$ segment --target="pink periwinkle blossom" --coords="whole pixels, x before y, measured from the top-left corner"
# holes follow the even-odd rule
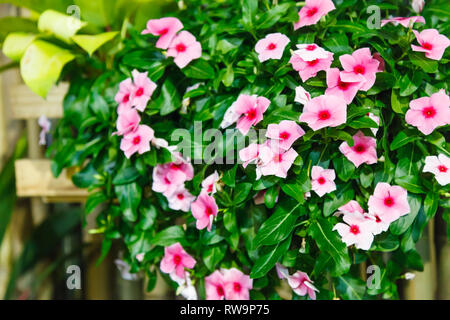
[[[131,108],[132,106],[132,96],[134,92],[134,86],[133,82],[131,78],[127,78],[121,82],[119,86],[119,90],[116,95],[115,97],[115,101],[119,104],[118,111],[119,114]]]
[[[224,277],[221,271],[217,270],[210,275],[206,277],[205,278],[205,282],[206,300],[224,300],[225,298],[225,282]]]
[[[405,115],[405,119],[407,123],[416,127],[425,135],[429,135],[438,127],[450,124],[450,97],[442,90],[428,97],[424,97],[410,101],[410,108]]]
[[[362,215],[359,217],[369,221],[368,226],[370,227],[371,231],[375,236],[385,231],[389,228],[390,223],[387,223],[381,220],[377,214],[370,214],[364,211],[364,210],[357,201],[352,200],[346,204],[338,209],[339,211],[334,216],[338,216],[341,214],[351,214],[354,216]]]
[[[295,99],[294,101],[304,105],[309,101],[311,100],[311,96],[310,93],[305,90],[302,86],[298,86],[297,88],[296,86],[295,93],[296,91]]]
[[[232,269],[227,269],[223,270],[223,277],[225,285],[225,294],[227,300],[249,300],[249,292],[253,287],[253,280],[247,275],[246,275],[241,271],[235,268],[230,268]]]
[[[136,109],[130,108],[123,111],[123,112],[119,114],[116,125],[118,131],[113,134],[115,134],[121,136],[122,136],[135,131],[138,127],[140,123],[141,119]]]
[[[179,19],[171,17],[164,17],[166,18],[148,20],[147,24],[147,28],[141,34],[151,34],[155,36],[159,36],[160,37],[156,44],[156,47],[162,49],[167,49],[174,38],[176,36],[177,32],[183,29],[183,25]]]
[[[197,198],[191,205],[192,214],[197,221],[196,224],[197,229],[201,230],[205,228],[209,231],[211,231],[213,220],[217,217],[218,209],[215,199],[211,196],[205,193],[201,193]]]
[[[368,91],[374,84],[376,80],[376,73],[379,72],[378,70],[380,62],[376,59],[374,59],[371,53],[369,48],[362,48],[354,51],[352,55],[347,54],[340,57],[340,61],[342,66],[344,70],[341,74],[342,81],[347,82],[361,82],[362,84],[360,90],[364,91]]]
[[[425,0],[412,0],[412,1],[411,5],[413,10],[417,13],[423,12],[422,11],[425,5]]]
[[[362,213],[355,211],[357,212],[349,213],[350,212],[345,213],[343,219],[345,223],[338,223],[334,226],[333,231],[337,230],[343,241],[347,246],[355,245],[359,249],[365,250],[369,250],[371,246],[374,239],[373,230],[373,221],[365,218],[365,217]]]
[[[202,184],[202,188],[201,192],[204,193],[210,194],[211,195],[217,192],[217,184],[219,180],[219,175],[216,170],[215,172],[203,180]]]
[[[443,154],[439,154],[438,156],[427,156],[425,159],[425,165],[422,172],[429,172],[434,174],[437,181],[440,185],[444,186],[450,183],[450,158]]]
[[[333,57],[333,53],[329,52],[326,58],[317,58],[310,61],[306,61],[294,52],[289,62],[292,64],[294,70],[298,71],[301,78],[304,83],[309,79],[316,76],[319,71],[325,71],[329,69],[334,59]]]
[[[148,72],[141,73],[136,70],[133,70],[132,73],[133,78],[134,88],[132,95],[132,100],[131,104],[138,110],[142,112],[144,111],[151,97],[157,86],[155,83],[148,78]]]
[[[450,41],[445,35],[439,34],[438,30],[434,29],[426,29],[420,32],[413,30],[413,31],[420,46],[411,45],[413,51],[424,52],[426,57],[433,60],[441,60],[447,47],[450,46]]]
[[[277,60],[281,59],[286,46],[291,40],[285,35],[281,33],[273,33],[266,36],[266,37],[258,41],[255,47],[255,51],[258,53],[258,57],[260,62],[264,62],[270,59],[274,59]]]
[[[351,103],[362,86],[362,82],[343,82],[342,77],[343,72],[341,72],[336,68],[331,68],[327,70],[327,84],[328,88],[326,89],[325,94],[332,95],[343,98],[347,104]]]
[[[185,183],[183,182],[192,180],[193,176],[193,168],[191,164],[183,161],[174,162],[165,164],[158,164],[153,170],[153,176],[152,174],[153,181],[152,190],[156,192],[163,193],[166,197],[170,197],[179,187]]]
[[[39,141],[39,145],[46,145],[46,136],[50,131],[51,127],[51,123],[48,118],[44,115],[41,115],[39,119],[38,118],[38,123],[41,128],[40,136]]]
[[[124,135],[121,141],[120,148],[124,153],[127,158],[130,158],[136,152],[140,154],[150,151],[150,142],[154,137],[154,130],[146,125],[139,125],[135,131],[127,133],[128,134]]]
[[[379,182],[375,188],[373,195],[369,197],[368,205],[370,214],[376,215],[383,221],[387,223],[391,223],[396,220],[410,212],[410,208],[407,197],[407,191],[399,186],[392,186],[387,183],[383,183]]]
[[[261,175],[266,176],[273,175],[285,179],[289,170],[294,162],[298,156],[298,154],[293,148],[286,150],[280,147],[280,143],[276,140],[267,140],[264,146],[268,146],[271,152],[267,154],[267,158],[259,164],[257,164],[257,179],[259,179]],[[264,147],[263,150],[267,150]]]
[[[344,99],[336,96],[328,95],[322,95],[311,100],[306,104],[298,121],[307,123],[309,127],[315,131],[327,127],[336,127],[342,124],[346,123],[347,115],[347,105]]]
[[[287,120],[283,120],[278,124],[269,124],[267,130],[266,137],[274,140],[278,140],[279,147],[285,150],[289,150],[295,141],[297,140],[305,134],[305,132],[295,121]]]
[[[243,135],[247,135],[248,132],[252,126],[254,126],[263,120],[263,115],[270,105],[270,101],[264,97],[259,97],[255,95],[250,96],[250,95],[241,94],[238,98],[232,105],[229,109],[231,112],[233,120],[237,121],[236,127]]]
[[[292,275],[287,278],[288,280],[289,285],[297,295],[301,296],[305,296],[307,294],[309,295],[310,299],[315,300],[316,298],[316,292],[320,291],[314,286],[313,282],[306,273],[301,271],[297,271]]]
[[[195,259],[186,252],[180,243],[176,243],[168,247],[165,247],[165,254],[161,262],[160,267],[161,271],[168,274],[175,273],[177,277],[183,278],[184,274],[185,268],[190,269],[194,268],[196,263]]]
[[[413,16],[411,17],[397,17],[386,19],[381,20],[381,27],[382,27],[388,23],[394,23],[392,24],[397,25],[399,24],[406,28],[408,28],[414,24],[415,23],[425,23],[425,21],[424,17],[420,16]]]
[[[354,144],[351,148],[347,142],[343,142],[339,148],[340,151],[344,154],[346,158],[350,161],[357,167],[364,163],[369,164],[373,164],[377,163],[376,139],[372,137],[365,136],[362,131],[359,131],[353,136]]]
[[[188,65],[192,61],[201,57],[202,53],[202,49],[201,45],[191,33],[187,31],[181,31],[173,40],[170,45],[167,54],[170,57],[174,57],[174,61],[177,66],[182,69]]]
[[[316,24],[322,17],[326,15],[331,11],[336,9],[332,1],[330,0],[306,0],[305,6],[299,11],[299,20],[294,25],[294,31],[302,27]]]
[[[192,203],[195,199],[195,197],[191,194],[189,192],[185,187],[184,184],[180,184],[176,190],[172,193],[170,195],[167,199],[168,199],[169,208],[173,210],[178,211],[189,212]]]
[[[328,193],[330,193],[336,190],[336,185],[334,181],[336,177],[335,171],[332,169],[325,169],[319,166],[313,166],[311,172],[311,177],[312,189],[315,193],[321,197]]]

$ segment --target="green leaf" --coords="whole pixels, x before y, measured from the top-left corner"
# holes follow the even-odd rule
[[[369,128],[377,128],[379,127],[377,123],[373,120],[367,116],[365,116],[353,120],[349,122],[348,126],[349,126],[354,129]]]
[[[38,23],[38,27],[39,31],[44,32],[50,33],[54,35],[58,38],[66,42],[70,43],[72,38],[79,30],[87,25],[87,23],[80,20],[73,16],[69,16],[53,10],[47,10],[40,15]]]
[[[76,35],[72,37],[72,40],[83,49],[91,56],[96,51],[106,43],[110,41],[116,37],[120,33],[116,32],[108,32],[95,35]]]
[[[401,130],[397,135],[392,142],[390,146],[390,150],[392,151],[396,150],[401,147],[418,139],[419,138],[413,131],[409,130]]]
[[[281,178],[274,176],[263,176],[253,184],[253,190],[258,191],[267,189],[276,184],[281,180]]]
[[[85,210],[88,215],[90,213],[102,203],[108,200],[108,199],[104,193],[102,192],[95,192],[97,193],[90,194],[86,202],[85,206]]]
[[[392,234],[389,234],[383,233],[384,239],[380,240],[377,239],[375,243],[374,244],[375,248],[373,249],[376,251],[386,252],[390,252],[394,251],[399,248],[400,245],[398,237]]]
[[[206,80],[215,78],[215,72],[213,68],[207,61],[200,59],[199,59],[189,64],[189,65],[182,69],[183,73],[189,78],[196,79]]]
[[[169,246],[175,243],[184,241],[185,235],[182,227],[180,226],[173,226],[159,232],[151,239],[151,243],[154,245],[159,246],[165,246],[163,247]]]
[[[342,181],[347,182],[353,175],[356,169],[356,168],[353,163],[352,163],[344,157],[340,156],[337,156],[339,157],[333,159],[333,164],[336,172],[338,176]]]
[[[426,58],[423,53],[415,52],[409,52],[408,56],[411,62],[419,67],[424,71],[428,73],[436,73],[438,69],[438,65],[437,61]]]
[[[115,186],[115,192],[120,204],[121,209],[123,213],[125,219],[131,222],[136,222],[138,215],[137,209],[141,200],[142,190],[140,186],[136,183],[131,184],[121,185]]]
[[[351,181],[344,186],[340,188],[338,185],[338,190],[333,193],[329,194],[324,203],[323,209],[323,213],[325,217],[332,215],[338,208],[344,205],[350,201],[354,199],[354,190],[352,186]]]
[[[278,187],[276,186],[272,186],[272,187],[268,189],[265,193],[264,197],[264,201],[267,208],[272,209],[275,205],[276,201],[278,197]]]
[[[291,243],[292,237],[290,237],[276,245],[270,248],[267,253],[259,257],[252,268],[250,275],[251,278],[254,279],[260,278],[264,276],[274,267],[277,262],[288,250]]]
[[[236,205],[237,205],[245,201],[250,192],[252,188],[252,184],[250,183],[240,183],[235,187],[234,191],[233,204]]]
[[[160,115],[164,116],[169,114],[181,107],[181,100],[179,95],[173,83],[168,79],[164,83],[161,89],[161,93],[158,98],[153,102],[160,110]]]
[[[298,183],[290,183],[286,184],[282,183],[281,187],[284,193],[296,200],[300,203],[303,204],[305,201],[304,193],[302,189]]]
[[[135,181],[139,176],[139,172],[137,171],[135,167],[124,167],[114,176],[113,183],[115,185],[119,185],[128,184]]]
[[[273,214],[263,223],[256,236],[253,242],[253,247],[257,248],[263,245],[274,245],[287,238],[294,229],[295,222],[299,216],[299,210],[300,204],[294,201],[286,201],[279,204]]]
[[[354,278],[349,275],[344,275],[346,276],[339,277],[337,280],[336,290],[340,293],[340,295],[343,299],[350,300],[362,300],[365,293],[366,287],[366,283],[358,278]]]
[[[435,215],[437,211],[439,204],[439,194],[436,192],[428,192],[425,198],[424,203],[424,210],[426,215],[428,219],[432,219]]]
[[[416,218],[419,211],[421,207],[422,199],[421,197],[413,194],[408,194],[408,202],[410,207],[410,211],[408,214],[401,217],[397,220],[392,223],[389,228],[392,234],[396,235],[400,235],[406,232],[413,223]]]
[[[155,224],[157,217],[157,209],[152,205],[148,203],[144,204],[146,205],[141,205],[139,210],[140,214],[139,227],[140,229],[145,231],[151,229]]]
[[[19,62],[25,53],[30,44],[38,37],[34,34],[26,33],[12,33],[7,36],[3,45],[2,52],[3,50],[4,55],[11,59],[12,61]]]
[[[391,105],[394,112],[401,114],[405,114],[409,107],[409,101],[403,98],[400,98],[396,90],[393,89],[392,91],[391,98]]]
[[[237,163],[232,169],[224,171],[223,175],[222,180],[223,183],[231,188],[234,188],[236,184],[235,179],[238,166]]]
[[[219,265],[219,264],[223,259],[225,256],[227,249],[226,245],[221,244],[223,245],[218,245],[210,247],[203,251],[202,257],[205,264],[207,268],[211,271],[218,269]]]
[[[400,96],[404,97],[405,96],[409,96],[411,95],[418,89],[422,82],[423,78],[423,73],[419,72],[415,72],[411,81],[407,74],[406,74],[401,78],[400,83]]]

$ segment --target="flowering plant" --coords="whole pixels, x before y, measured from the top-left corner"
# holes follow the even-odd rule
[[[419,18],[411,6],[395,1],[309,0],[305,2],[256,0],[228,1],[192,0],[178,3],[182,9],[166,17],[149,21],[144,31],[128,26],[128,36],[114,58],[113,67],[102,66],[94,55],[90,72],[71,79],[71,86],[64,103],[64,117],[56,128],[48,153],[53,159],[53,172],[58,176],[64,167],[80,166],[81,170],[73,176],[74,183],[91,191],[85,207],[88,214],[100,205],[97,233],[104,234],[102,253],[105,257],[114,240],[121,243],[132,272],[146,271],[149,291],[154,287],[158,270],[180,294],[190,299],[277,299],[287,296],[278,289],[282,283],[292,289],[294,299],[358,299],[375,297],[398,298],[397,283],[408,269],[420,270],[424,267],[415,246],[427,224],[440,208],[448,208],[450,174],[449,149],[445,136],[450,119],[448,88],[448,46],[442,6],[449,6],[446,1],[427,2]],[[369,265],[377,266],[380,276],[374,281],[365,282],[361,276]],[[444,219],[449,220],[448,211],[444,211]]]

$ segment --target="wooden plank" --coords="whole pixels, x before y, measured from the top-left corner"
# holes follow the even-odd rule
[[[13,117],[16,119],[38,119],[41,115],[45,115],[46,117],[51,119],[60,118],[63,116],[63,99],[68,90],[69,85],[66,83],[61,83],[60,85],[51,89],[46,100],[34,93],[25,85],[16,85],[11,88],[10,97],[10,103]]]
[[[65,169],[58,178],[54,178],[51,172],[50,166],[51,164],[50,160],[37,160],[23,159],[15,162],[16,181],[17,195],[20,197],[43,197],[50,202],[67,202],[67,200],[71,199],[75,202],[82,202],[88,195],[87,189],[80,189],[73,185],[72,181],[67,175]]]

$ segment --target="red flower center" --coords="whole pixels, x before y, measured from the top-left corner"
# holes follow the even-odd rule
[[[424,108],[422,112],[425,118],[432,118],[436,115],[436,111],[434,107],[431,106],[429,107]]]
[[[361,65],[356,66],[354,68],[354,72],[357,74],[364,74],[365,72],[365,67]]]
[[[170,185],[171,183],[171,181],[166,177],[164,177],[164,180],[165,184]]]
[[[176,51],[180,53],[181,52],[185,52],[187,48],[186,47],[183,43],[179,43],[181,44],[176,45]]]
[[[281,154],[277,154],[279,155],[275,155],[273,159],[275,163],[281,163],[283,160],[283,155]]]
[[[181,164],[171,163],[170,168],[174,170],[180,170],[181,168]]]
[[[235,282],[233,288],[235,292],[240,292],[242,288],[240,283]]]
[[[354,148],[355,152],[360,153],[364,153],[366,149],[364,145],[358,144],[360,145],[356,145]]]
[[[344,82],[340,80],[339,79],[338,84],[339,89],[344,90],[342,91],[346,91],[349,87],[349,83],[348,82]]]
[[[270,43],[267,47],[268,50],[273,50],[277,48],[276,44],[272,43]]]
[[[210,193],[213,191],[213,184],[212,184],[208,186],[207,192]]]
[[[167,34],[169,30],[170,29],[166,28],[164,29],[163,29],[159,31],[159,35],[162,35],[160,36]]]
[[[324,110],[320,112],[319,111],[318,118],[319,116],[319,120],[327,120],[331,118],[331,115],[329,111],[328,110]]]
[[[381,220],[379,216],[377,215],[374,217],[376,218],[376,222],[379,223],[381,222]]]
[[[325,178],[321,177],[318,179],[318,183],[321,185],[325,184],[326,181]]]
[[[123,98],[122,102],[125,103],[129,102],[130,98],[130,94],[126,94]]]
[[[184,194],[181,193],[177,195],[177,197],[179,200],[183,200],[185,198]]]
[[[389,196],[390,197],[385,198],[384,200],[384,204],[389,207],[392,207],[393,206],[395,201],[394,200],[393,198]]]
[[[310,8],[307,12],[306,15],[309,17],[311,17],[315,15],[318,11],[318,8],[316,7],[312,7],[314,8]]]
[[[350,226],[350,232],[354,234],[355,235],[359,234],[360,232],[360,230],[358,226],[357,225],[354,225]]]
[[[316,60],[308,61],[307,62],[308,66],[312,66],[310,67],[317,65],[319,63],[319,59],[314,59]]]
[[[422,47],[427,50],[432,50],[433,46],[429,43],[423,43]]]
[[[255,109],[250,110],[247,114],[247,118],[250,120],[254,120],[256,117],[257,113]]]
[[[218,286],[216,287],[217,293],[219,296],[224,296],[224,290],[222,286]]]
[[[280,139],[285,140],[289,138],[290,136],[291,135],[287,132],[284,132],[280,133]]]
[[[448,168],[445,166],[444,165],[440,165],[438,168],[439,171],[444,173],[447,172]]]
[[[144,94],[144,90],[143,88],[139,88],[136,92],[136,97],[140,97]]]
[[[173,260],[176,265],[179,265],[180,264],[182,259],[181,258],[179,255],[174,255],[174,256]]]
[[[316,49],[316,45],[308,45],[306,48],[306,50],[310,51],[314,51]]]
[[[205,213],[208,217],[212,215],[213,215],[213,211],[211,207],[206,207],[205,209]]]
[[[139,145],[141,141],[141,137],[140,136],[136,136],[133,140],[132,143],[135,145]]]

